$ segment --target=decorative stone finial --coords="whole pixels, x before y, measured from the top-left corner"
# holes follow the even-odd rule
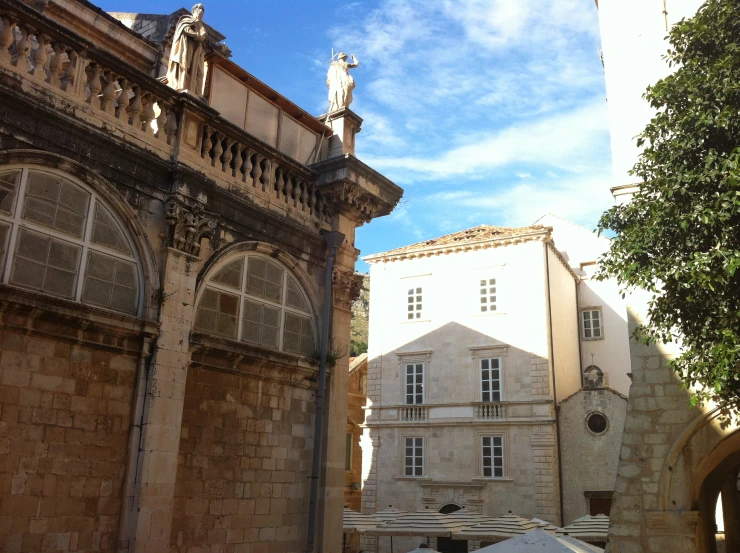
[[[167,77],[168,85],[179,91],[185,91],[197,97],[202,96],[205,74],[205,51],[204,47],[207,37],[207,31],[202,21],[205,8],[200,3],[193,6],[191,14],[182,16],[177,22],[170,52],[170,59],[168,67]]]
[[[327,85],[329,89],[328,99],[329,103],[328,113],[349,107],[352,101],[352,91],[355,87],[355,82],[349,72],[349,68],[354,68],[359,66],[359,61],[353,53],[351,56],[353,62],[347,62],[347,54],[340,52],[334,57],[333,55],[330,67],[327,74]]]

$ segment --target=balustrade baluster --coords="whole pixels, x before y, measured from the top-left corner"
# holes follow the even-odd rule
[[[46,81],[53,86],[59,88],[61,84],[60,74],[62,69],[62,57],[65,48],[63,44],[55,42],[52,47],[54,54],[49,63],[48,74]]]
[[[216,167],[216,164],[220,159],[223,152],[222,139],[223,141],[223,134],[219,131],[214,132],[215,141],[214,139],[213,156],[211,162],[211,167]]]
[[[270,185],[271,160],[264,158],[263,163],[262,171],[260,180],[261,184],[261,188],[263,192],[267,191]]]
[[[232,168],[232,174],[233,178],[238,179],[241,177],[240,173],[243,167],[243,156],[245,152],[245,145],[238,142],[235,143],[236,149],[236,154],[233,161]]]
[[[46,48],[50,40],[50,38],[42,33],[35,34],[35,36],[38,47],[33,51],[33,68],[30,73],[35,77],[42,80],[46,79],[45,65],[47,60],[47,53]]]
[[[173,144],[176,138],[176,134],[178,129],[178,125],[177,114],[173,106],[165,103],[164,108],[166,109],[167,119],[166,128],[165,126],[167,144],[169,145]]]
[[[11,59],[10,48],[13,44],[15,40],[14,29],[16,23],[6,16],[0,17],[0,22],[2,25],[2,29],[0,29],[0,63],[7,64],[11,64]]]
[[[27,73],[29,70],[28,56],[31,46],[29,39],[29,29],[24,26],[26,25],[18,24],[17,27],[22,37],[16,42],[16,52],[15,57],[12,61],[12,65],[18,68],[21,73]]]
[[[302,211],[305,212],[307,207],[308,193],[308,183],[305,181],[303,181],[302,186],[300,201]]]
[[[230,171],[231,167],[231,163],[233,156],[232,148],[235,142],[232,138],[226,137],[225,140],[226,146],[220,159],[222,163],[221,167],[223,172]]]
[[[100,65],[93,62],[91,62],[86,69],[86,73],[88,78],[87,85],[89,89],[89,95],[86,102],[94,108],[101,108],[99,94],[102,88],[102,83],[100,79],[103,69]]]
[[[295,178],[291,173],[286,173],[285,179],[285,183],[284,192],[285,193],[284,200],[286,204],[289,204],[291,198],[295,180]]]
[[[101,110],[110,115],[115,115],[115,107],[114,105],[117,93],[116,84],[116,75],[110,69],[104,72],[106,84],[103,90],[100,104]]]
[[[66,92],[74,92],[74,87],[75,79],[77,71],[78,57],[77,53],[70,49],[65,48],[69,60],[65,69],[64,74],[61,80],[61,89]]]
[[[143,98],[145,102],[143,110],[140,117],[141,121],[141,128],[147,135],[154,135],[154,130],[152,124],[156,116],[156,113],[154,109],[154,99],[151,93],[145,93],[144,98]]]
[[[312,182],[310,186],[309,205],[309,213],[313,216],[315,212],[317,197],[316,185]]]
[[[285,186],[285,181],[283,175],[283,168],[277,168],[276,171],[275,184],[276,196],[277,200],[280,200],[283,193],[283,189]]]
[[[246,184],[247,179],[251,178],[252,168],[253,170],[252,161],[252,157],[254,153],[252,149],[246,149],[244,160],[242,167],[242,179]]]
[[[127,79],[122,78],[119,84],[121,88],[116,100],[117,106],[115,112],[115,118],[128,122],[128,117],[127,112],[130,102],[129,96],[131,89]]]
[[[262,168],[261,163],[264,157],[260,154],[256,154],[255,159],[254,165],[251,173],[252,179],[252,183],[253,187],[256,187],[258,182],[260,182],[261,172],[262,174]]]
[[[210,152],[212,146],[212,142],[211,137],[213,130],[207,123],[204,127],[204,131],[201,149],[201,158],[207,161],[209,160]]]
[[[157,108],[160,112],[156,119],[157,124],[157,128],[156,137],[161,141],[167,143],[168,141],[167,127],[169,116],[168,112],[167,107],[162,99],[156,99]]]

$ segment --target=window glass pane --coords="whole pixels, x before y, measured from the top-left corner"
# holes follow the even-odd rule
[[[123,232],[116,223],[112,215],[101,204],[96,202],[93,226],[92,242],[109,247],[125,254],[132,255],[130,247]]]
[[[244,304],[243,327],[242,340],[276,348],[278,347],[280,324],[280,309],[255,301],[245,299]]]
[[[313,337],[312,322],[310,318],[286,312],[285,317],[285,325],[283,350],[306,355],[310,355],[313,349]]]
[[[286,305],[293,308],[306,312],[309,312],[308,305],[298,284],[292,276],[288,276],[287,282],[286,301]]]
[[[86,215],[90,198],[90,194],[80,187],[63,178],[46,173],[29,171],[28,189],[26,194],[23,218],[81,239],[84,231]]]
[[[194,325],[195,329],[199,331],[221,335],[228,338],[235,338],[237,325],[238,307],[239,302],[238,297],[209,288],[205,289],[197,310]]]
[[[10,281],[13,284],[68,298],[73,298],[81,248],[51,237],[25,229],[21,229],[16,249]]]
[[[252,257],[248,259],[247,280],[247,293],[251,295],[266,299],[280,304],[282,300],[282,277],[284,272],[282,268],[271,262],[265,259],[257,257]]]
[[[213,276],[211,280],[217,283],[240,291],[242,287],[242,278],[243,274],[244,258],[230,263],[221,269]]]
[[[21,174],[21,170],[14,170],[0,173],[0,212],[11,215],[13,213],[15,200],[20,180]]]
[[[4,223],[0,223],[0,269],[2,268],[6,250],[7,250],[7,243],[9,235],[10,225]]]
[[[85,277],[83,287],[82,302],[109,308],[119,311],[135,314],[137,310],[138,292],[138,281],[135,264],[130,262],[97,252],[89,251]]]

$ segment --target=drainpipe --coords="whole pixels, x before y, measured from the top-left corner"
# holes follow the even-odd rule
[[[345,235],[337,231],[321,231],[328,249],[326,262],[324,288],[324,301],[322,313],[322,326],[320,346],[320,364],[318,380],[313,453],[309,512],[307,546],[306,553],[313,553],[315,542],[315,531],[317,510],[319,477],[323,436],[324,403],[326,376],[326,363],[328,344],[330,307],[332,292],[332,271],[337,251],[345,239]]]
[[[559,483],[560,526],[564,526],[564,514],[563,510],[564,506],[563,489],[563,475],[560,430],[559,418],[560,410],[557,402],[556,379],[556,374],[554,351],[554,342],[552,318],[552,306],[550,280],[549,255],[548,242],[544,242],[544,248],[546,271],[547,278],[546,282],[549,323],[550,345],[550,356],[552,360],[552,376],[553,396],[555,412],[555,421],[557,440],[558,473]]]

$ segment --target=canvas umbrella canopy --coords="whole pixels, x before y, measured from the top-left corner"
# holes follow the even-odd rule
[[[578,518],[571,524],[561,529],[558,533],[565,534],[583,541],[591,543],[604,543],[606,542],[610,519],[607,515],[600,514],[594,516],[588,515]]]
[[[356,532],[362,534],[368,530],[378,527],[381,523],[372,516],[356,512],[345,507],[343,514],[343,534],[352,533]]]
[[[401,516],[408,514],[408,512],[397,509],[392,507],[390,504],[388,507],[376,512],[373,516],[376,520],[382,523],[389,522],[394,520]]]
[[[466,527],[466,523],[460,520],[456,520],[449,515],[426,509],[426,510],[405,514],[373,530],[369,530],[367,534],[383,536],[409,536],[432,537],[450,537],[452,533],[458,532]]]
[[[509,511],[506,515],[492,519],[488,522],[482,522],[458,532],[454,532],[453,539],[495,542],[521,535],[538,528],[538,524],[529,519],[524,518],[513,514]]]
[[[569,536],[554,536],[537,528],[525,534],[479,549],[479,553],[603,553],[602,549],[580,541]]]
[[[562,530],[562,529],[546,521],[536,518],[531,519],[531,521],[537,524],[539,529],[541,529],[551,534],[555,535],[558,531]]]
[[[448,514],[449,517],[462,522],[465,523],[466,527],[468,528],[480,523],[484,523],[494,521],[493,517],[486,516],[480,513],[469,511],[465,508],[459,510]]]

